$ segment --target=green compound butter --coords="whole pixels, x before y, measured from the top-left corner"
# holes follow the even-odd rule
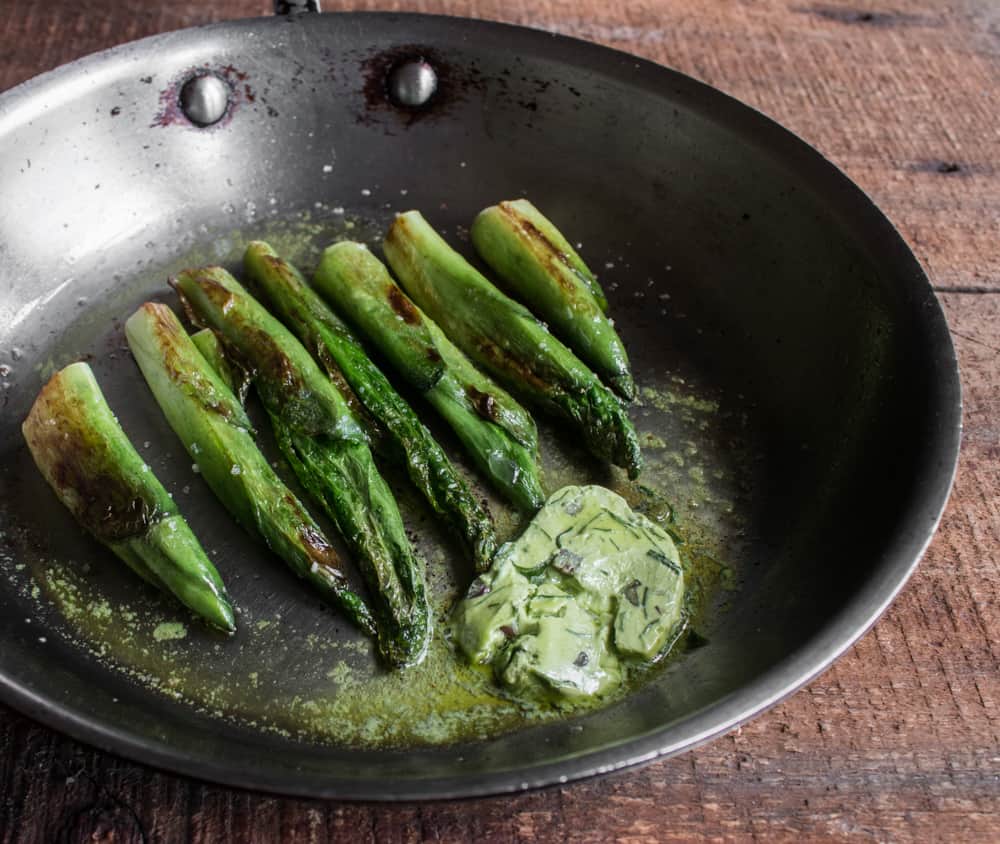
[[[456,643],[473,664],[491,665],[498,682],[519,694],[543,699],[574,701],[604,695],[623,683],[623,661],[653,661],[663,656],[684,627],[684,575],[676,548],[668,533],[640,514],[634,513],[620,496],[600,486],[566,486],[551,496],[519,539],[501,546],[489,571],[475,580],[453,615],[452,630]]]

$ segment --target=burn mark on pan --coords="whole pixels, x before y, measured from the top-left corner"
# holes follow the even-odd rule
[[[435,49],[417,44],[407,44],[371,54],[361,60],[365,109],[358,117],[358,122],[365,124],[376,122],[382,115],[394,115],[405,128],[419,121],[447,116],[455,105],[464,101],[470,92],[484,90],[485,78],[473,64],[461,66],[447,60]],[[397,66],[412,61],[424,61],[432,66],[437,75],[437,90],[424,106],[410,107],[394,102],[390,97],[387,85],[390,74]]]
[[[165,127],[175,125],[190,127],[195,125],[184,113],[180,104],[180,93],[186,83],[195,77],[211,72],[228,84],[230,91],[226,113],[217,123],[205,128],[213,129],[227,125],[242,106],[255,103],[257,95],[249,81],[249,75],[230,64],[219,68],[206,63],[203,65],[190,68],[173,79],[159,94],[159,108],[150,127]],[[152,82],[152,77],[143,77],[142,82]]]

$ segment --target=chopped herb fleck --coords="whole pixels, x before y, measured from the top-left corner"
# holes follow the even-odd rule
[[[679,565],[672,560],[663,553],[655,549],[651,549],[647,551],[647,555],[676,573],[680,575],[682,571]]]

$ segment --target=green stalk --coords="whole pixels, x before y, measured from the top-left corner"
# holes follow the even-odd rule
[[[481,471],[508,499],[525,510],[536,510],[544,501],[537,460],[537,436],[533,420],[515,400],[475,367],[413,303],[394,282],[383,264],[360,243],[340,242],[326,249],[314,279],[317,287],[380,351],[401,376],[423,395],[447,421]]]
[[[270,549],[280,556],[297,575],[308,581],[364,631],[371,634],[376,630],[366,603],[346,586],[338,554],[297,498],[279,479],[253,440],[250,421],[239,401],[201,355],[169,307],[147,302],[128,319],[125,329],[130,348],[163,413],[214,493],[244,528],[261,536]]]
[[[132,445],[107,404],[88,364],[77,362],[56,373],[42,389],[21,429],[37,466],[62,503],[70,510],[80,524],[151,584],[174,594],[182,603],[212,625],[229,633],[235,630],[233,610],[221,578],[171,498]]]
[[[201,329],[190,336],[192,340],[204,359],[237,398],[241,404],[245,404],[246,397],[250,384],[250,380],[245,370],[226,357],[221,344],[215,334],[210,329]]]
[[[295,337],[260,305],[228,272],[215,266],[180,273],[173,282],[192,318],[216,332],[228,356],[245,365],[271,419],[279,445],[305,489],[328,512],[357,559],[368,584],[376,614],[380,652],[391,665],[411,665],[423,659],[432,632],[422,568],[411,547],[393,495],[376,468],[365,436],[344,398]]]
[[[627,469],[630,477],[637,477],[642,465],[637,435],[623,405],[579,359],[522,306],[502,293],[459,254],[450,248],[418,212],[412,211],[397,216],[383,244],[390,266],[410,296],[466,354],[518,394],[540,406],[573,422],[592,453]]]
[[[461,538],[472,555],[476,571],[484,571],[489,565],[497,545],[492,519],[487,509],[476,498],[435,439],[366,353],[349,328],[305,281],[294,266],[280,258],[267,243],[251,242],[244,255],[244,268],[256,287],[265,294],[269,305],[316,358],[335,384],[346,382],[371,416],[378,422],[385,442],[392,446],[391,452],[406,468],[411,480],[432,508]]]
[[[526,199],[503,202],[485,209],[477,216],[470,230],[472,242],[482,258],[527,305],[622,397],[629,400],[635,398],[635,386],[624,345],[605,313],[607,301],[594,295],[600,289],[593,274],[554,225]]]

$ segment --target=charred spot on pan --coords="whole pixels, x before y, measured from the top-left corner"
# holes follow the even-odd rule
[[[420,315],[415,307],[396,285],[390,285],[387,291],[387,299],[393,311],[406,323],[412,325],[417,325],[421,323]]]
[[[361,61],[363,84],[364,109],[358,118],[361,123],[373,122],[381,112],[394,115],[407,127],[420,120],[435,116],[444,117],[451,108],[465,99],[470,91],[483,89],[485,82],[482,74],[472,63],[461,66],[447,60],[437,49],[419,44],[406,44],[370,54]],[[417,106],[409,106],[396,102],[390,95],[389,80],[394,70],[410,62],[424,62],[430,65],[436,75],[436,89],[426,102]]]
[[[230,64],[222,68],[221,73],[228,79],[233,78],[242,82],[248,78],[248,74],[239,70],[231,64]]]
[[[256,92],[248,81],[250,77],[248,73],[240,70],[231,64],[220,67],[216,67],[207,62],[202,65],[189,68],[171,80],[169,84],[159,92],[158,109],[150,124],[151,128],[163,128],[176,125],[188,127],[196,127],[200,130],[213,130],[228,124],[242,106],[254,103],[257,98]],[[187,84],[196,78],[204,75],[212,75],[222,80],[229,88],[228,103],[225,111],[218,121],[206,126],[199,126],[186,115],[181,104],[181,92]],[[153,76],[140,78],[145,84],[152,84]]]

